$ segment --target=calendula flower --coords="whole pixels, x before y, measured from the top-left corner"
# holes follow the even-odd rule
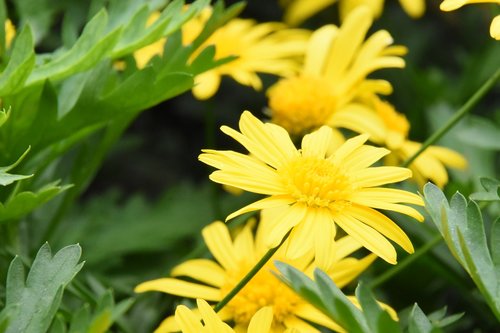
[[[338,2],[341,16],[341,18],[345,18],[349,13],[357,7],[363,5],[369,7],[374,17],[379,17],[383,10],[384,0],[317,0],[313,1],[307,0],[280,0],[285,9],[283,20],[290,25],[298,25],[318,13],[335,3]],[[425,0],[399,0],[401,5],[408,15],[414,18],[418,18],[422,16],[425,11]]]
[[[391,153],[385,157],[386,164],[397,165],[409,158],[421,148],[421,143],[409,140],[408,135],[410,128],[410,124],[404,115],[397,112],[391,104],[374,97],[369,107],[361,104],[353,104],[344,110],[335,114],[330,123],[335,126],[347,128],[359,133],[368,133],[372,142],[390,149]],[[413,171],[413,178],[421,187],[429,180],[442,188],[448,181],[448,174],[445,167],[465,169],[467,165],[466,159],[460,154],[450,149],[439,146],[430,146],[413,161],[409,168]]]
[[[443,11],[452,11],[462,7],[463,6],[468,4],[487,3],[493,3],[500,4],[500,0],[446,0],[441,3],[440,8]],[[490,33],[491,37],[497,40],[500,40],[500,14],[493,19],[493,20],[490,26]]]
[[[188,298],[202,298],[208,301],[219,302],[250,271],[268,250],[265,238],[268,228],[269,218],[275,216],[276,211],[267,211],[267,217],[262,217],[255,239],[251,230],[251,224],[247,224],[232,240],[227,226],[221,222],[216,222],[204,228],[202,232],[206,244],[216,261],[208,259],[195,259],[186,261],[173,269],[171,273],[174,277],[188,277],[190,281],[178,278],[163,278],[142,283],[136,287],[136,292],[159,291]],[[273,275],[274,265],[269,261],[248,283],[219,313],[221,320],[234,322],[234,331],[243,333],[261,309],[267,307],[271,309],[273,318],[270,332],[282,332],[288,329],[296,329],[303,332],[319,332],[305,320],[336,330],[342,330],[337,324],[298,296],[285,284]],[[360,248],[360,244],[351,237],[347,236],[340,239],[329,249],[333,251],[331,268],[326,272],[341,288],[355,278],[373,262],[375,256],[371,254],[361,259],[347,257],[354,251]],[[285,256],[287,241],[271,258],[286,262],[311,276],[315,266],[312,262],[312,254],[308,253],[301,257],[291,260]],[[156,331],[157,333],[178,331],[179,327],[173,317],[168,317]]]
[[[387,94],[392,91],[392,87],[387,81],[379,80],[368,80],[367,76],[378,69],[387,68],[400,68],[405,66],[405,61],[399,56],[406,52],[406,48],[399,46],[390,46],[394,40],[387,31],[381,30],[373,34],[365,41],[366,34],[372,23],[370,11],[366,7],[362,6],[353,11],[339,28],[333,25],[324,26],[313,33],[308,44],[303,68],[299,75],[282,79],[266,91],[269,99],[269,113],[273,122],[283,127],[293,135],[302,135],[328,123],[333,113],[343,108],[359,95],[369,92]]]
[[[229,215],[228,220],[247,212],[276,207],[286,207],[285,212],[275,220],[270,232],[266,235],[268,244],[273,247],[278,245],[288,231],[292,229],[290,236],[291,252],[298,256],[314,249],[317,264],[322,268],[331,261],[334,251],[329,249],[335,245],[336,226],[341,227],[346,233],[351,235],[366,248],[390,263],[396,263],[396,251],[386,237],[397,243],[408,252],[413,252],[412,244],[404,232],[391,220],[375,209],[390,210],[408,215],[422,221],[423,217],[419,212],[405,204],[423,205],[423,201],[418,195],[398,189],[384,188],[379,186],[401,181],[411,177],[411,171],[406,168],[384,166],[380,167],[369,167],[391,151],[387,149],[364,145],[369,135],[361,135],[348,140],[339,147],[331,149],[334,142],[333,130],[326,126],[303,137],[301,149],[296,149],[286,129],[274,124],[264,124],[247,111],[242,114],[239,124],[241,133],[224,125],[221,130],[244,146],[251,153],[247,155],[231,151],[206,150],[198,157],[201,161],[218,169],[210,175],[210,179],[218,183],[225,184],[268,196]]]
[[[207,99],[213,96],[219,88],[221,77],[227,75],[243,85],[250,86],[257,90],[262,89],[262,82],[257,73],[266,73],[281,76],[289,76],[297,72],[300,66],[299,60],[304,54],[309,32],[301,29],[288,29],[284,24],[276,22],[260,23],[250,19],[244,19],[234,18],[218,29],[200,46],[199,51],[210,45],[214,45],[216,50],[214,59],[218,60],[229,57],[235,57],[235,59],[199,75],[195,79],[194,96],[199,99]],[[200,15],[186,23],[182,28],[183,40],[184,45],[191,43],[202,30],[211,14],[211,8],[206,8]],[[136,58],[141,60],[137,63],[144,66],[152,56],[162,52],[164,40],[147,47],[145,51],[140,51]],[[195,52],[194,57],[199,53]]]
[[[235,331],[228,325],[221,320],[209,304],[204,299],[197,299],[197,302],[199,313],[193,311],[183,305],[179,305],[175,312],[175,321],[180,328],[182,333],[235,333]],[[264,307],[255,313],[250,322],[246,333],[269,333],[273,316],[271,307]],[[200,321],[200,315],[203,321],[203,325]]]

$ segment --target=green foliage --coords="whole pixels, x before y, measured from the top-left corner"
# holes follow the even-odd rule
[[[472,278],[496,317],[500,321],[500,300],[498,296],[500,291],[500,268],[498,256],[498,242],[500,229],[498,219],[493,224],[491,228],[491,245],[489,249],[482,215],[478,205],[475,201],[467,201],[463,195],[458,192],[448,201],[442,192],[434,185],[429,183],[424,186],[424,196],[426,207],[434,223],[442,235],[451,253]]]
[[[461,314],[444,318],[444,311],[427,317],[415,303],[407,319],[408,325],[404,327],[385,309],[377,302],[371,292],[364,284],[360,283],[356,289],[356,302],[360,305],[357,306],[338,288],[328,275],[319,269],[314,270],[314,280],[292,266],[281,262],[274,262],[280,273],[278,277],[299,295],[325,314],[348,332],[359,333],[384,333],[388,332],[395,333],[399,332],[420,333],[433,333],[442,332],[441,328],[451,324],[460,318]]]
[[[49,327],[62,299],[63,292],[66,286],[82,268],[83,263],[78,264],[82,250],[79,245],[67,246],[52,256],[50,247],[47,243],[40,248],[27,277],[20,257],[15,257],[9,268],[7,279],[6,296],[6,302],[5,307],[0,314],[0,321],[5,328],[4,332],[19,332],[34,333],[45,332]]]
[[[12,184],[14,182],[24,179],[32,177],[34,175],[23,175],[9,174],[8,172],[19,164],[29,151],[29,147],[22,155],[12,164],[8,166],[2,167],[0,167],[0,185],[5,186]]]

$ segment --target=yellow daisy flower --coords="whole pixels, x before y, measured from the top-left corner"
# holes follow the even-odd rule
[[[290,134],[299,136],[309,132],[327,123],[332,114],[349,104],[357,95],[369,92],[387,94],[392,91],[392,87],[387,81],[379,80],[370,80],[366,78],[370,73],[383,68],[401,68],[405,66],[405,62],[400,56],[406,53],[406,48],[399,46],[390,46],[394,40],[387,31],[381,30],[373,34],[365,41],[366,34],[372,23],[370,11],[364,6],[356,9],[348,16],[340,28],[333,25],[324,26],[313,33],[308,44],[305,57],[304,65],[299,75],[281,80],[267,90],[269,101],[269,113],[273,122],[287,129]]]
[[[285,11],[283,19],[285,23],[295,26],[300,24],[309,18],[333,4],[339,1],[339,6],[341,18],[345,18],[347,14],[360,5],[364,5],[370,8],[374,17],[379,17],[382,12],[384,4],[384,0],[319,0],[312,1],[308,0],[281,0],[282,5],[285,7]],[[418,18],[422,16],[425,11],[425,0],[399,0],[401,5],[408,15],[414,18]]]
[[[217,60],[232,56],[236,56],[236,59],[201,74],[195,78],[194,96],[199,99],[207,99],[213,96],[219,88],[221,77],[225,75],[229,76],[242,85],[250,86],[257,90],[262,89],[262,82],[257,73],[266,73],[281,76],[289,76],[297,72],[300,66],[299,61],[303,56],[309,35],[308,31],[300,29],[288,29],[284,24],[276,22],[257,23],[253,20],[236,18],[231,20],[217,30],[199,47],[198,52],[210,45],[215,45],[216,50],[215,59]],[[183,44],[187,45],[195,39],[204,27],[211,13],[211,8],[207,8],[197,17],[187,22],[182,28]],[[163,53],[164,40],[149,46],[137,53],[136,58],[139,68],[145,65],[154,55]]]
[[[251,230],[251,224],[247,224],[232,240],[227,226],[221,222],[216,222],[204,228],[202,234],[207,246],[217,262],[209,259],[195,259],[186,261],[173,269],[171,273],[174,277],[179,275],[198,282],[189,282],[178,278],[163,278],[142,283],[136,287],[135,292],[158,291],[189,298],[202,298],[208,301],[220,301],[255,265],[269,249],[265,238],[269,228],[265,226],[276,212],[269,211],[263,216],[255,237]],[[288,329],[295,329],[304,332],[319,332],[305,320],[339,331],[343,330],[338,325],[311,305],[307,303],[273,275],[274,265],[269,261],[232,300],[219,312],[219,317],[225,321],[233,321],[235,332],[244,332],[260,309],[267,307],[272,308],[273,320],[270,332],[282,332]],[[351,237],[347,236],[338,240],[333,247],[329,247],[333,252],[331,269],[326,272],[340,288],[355,278],[371,264],[376,257],[371,254],[359,260],[348,255],[360,248],[360,244]],[[288,245],[286,241],[271,259],[285,261],[312,277],[314,267],[311,252],[294,260],[285,258],[285,249]],[[176,331],[180,328],[173,317],[167,317],[155,332],[159,333]]]
[[[452,11],[461,7],[468,4],[485,3],[493,3],[500,4],[500,0],[446,0],[441,3],[440,8],[443,11]],[[491,37],[497,40],[500,40],[500,15],[497,15],[493,20],[490,26],[490,33]]]
[[[398,182],[410,178],[412,173],[409,169],[397,167],[369,167],[387,154],[390,150],[364,145],[369,135],[361,135],[348,140],[336,149],[331,149],[334,138],[332,128],[325,126],[303,138],[301,149],[297,150],[285,129],[275,124],[264,124],[246,110],[242,115],[239,124],[241,133],[226,126],[221,127],[222,131],[240,143],[249,151],[249,155],[228,151],[206,150],[198,157],[201,161],[218,169],[209,176],[212,181],[269,196],[228,215],[228,220],[247,212],[275,207],[286,207],[285,213],[275,220],[270,232],[266,235],[268,246],[277,246],[289,230],[293,229],[290,236],[292,251],[297,257],[314,248],[316,261],[322,269],[334,254],[330,249],[334,244],[337,225],[371,251],[390,263],[396,264],[396,251],[386,237],[397,243],[408,252],[413,252],[412,244],[404,232],[391,220],[375,209],[391,210],[411,216],[422,222],[423,218],[419,212],[404,203],[423,205],[423,200],[417,195],[406,191],[380,187],[381,185]]]
[[[404,115],[397,112],[391,104],[381,100],[377,97],[373,97],[371,107],[360,104],[353,104],[333,116],[330,125],[347,128],[359,133],[368,133],[372,142],[390,149],[391,153],[385,157],[385,163],[389,165],[398,165],[413,155],[421,147],[421,143],[409,140],[408,135],[410,128],[410,124]],[[409,168],[413,171],[413,178],[421,187],[429,180],[442,188],[448,181],[448,175],[445,167],[463,169],[467,168],[467,161],[462,155],[450,149],[439,146],[430,146],[413,161]]]
[[[176,309],[175,314],[175,321],[180,328],[182,333],[235,333],[234,330],[220,319],[210,305],[204,299],[197,299],[197,304],[199,311],[199,313],[193,311],[183,305],[179,305]],[[273,317],[272,308],[268,307],[264,307],[255,313],[250,322],[246,333],[269,333]],[[203,321],[203,325],[200,321],[200,316]]]

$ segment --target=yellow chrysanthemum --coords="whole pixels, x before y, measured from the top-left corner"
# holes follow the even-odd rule
[[[232,56],[236,56],[236,59],[201,74],[195,78],[194,96],[199,99],[207,99],[213,96],[218,89],[222,76],[227,75],[243,85],[250,86],[257,90],[262,89],[262,83],[257,73],[266,73],[281,76],[289,76],[297,72],[299,68],[299,60],[304,54],[309,32],[301,29],[287,29],[286,25],[277,22],[257,23],[253,20],[236,18],[231,20],[217,30],[199,47],[199,51],[210,45],[215,45],[216,50],[215,59],[217,60]],[[211,9],[207,8],[197,17],[187,22],[182,28],[183,40],[184,45],[191,43],[204,27],[211,13]],[[164,41],[160,41],[149,46],[144,50],[139,51],[138,62],[139,66],[143,66],[156,54],[162,53]]]
[[[370,8],[374,17],[379,17],[382,12],[385,0],[317,0],[313,1],[307,0],[282,0],[281,2],[285,8],[283,20],[290,25],[298,25],[333,4],[339,2],[340,13],[342,18],[345,18],[352,10],[361,5],[364,5]],[[399,0],[401,5],[408,15],[414,18],[418,18],[422,16],[425,11],[425,0]]]
[[[183,305],[179,305],[175,312],[175,320],[182,333],[235,333],[235,331],[228,325],[221,320],[209,304],[204,299],[197,299],[198,312],[195,312]],[[273,317],[272,308],[268,307],[264,307],[255,313],[250,322],[246,333],[269,333]],[[200,322],[200,316],[203,321],[203,323]]]
[[[186,261],[173,269],[171,275],[176,276],[183,276],[199,282],[190,282],[176,278],[165,278],[144,282],[136,287],[136,292],[158,291],[190,298],[202,298],[209,301],[220,301],[256,264],[269,248],[266,243],[267,225],[276,212],[271,210],[266,212],[267,216],[262,217],[255,239],[248,223],[232,240],[227,226],[221,222],[216,222],[204,228],[202,233],[207,246],[217,262],[207,259],[195,259]],[[338,331],[342,330],[338,325],[311,305],[307,303],[272,274],[274,268],[272,262],[268,262],[249,282],[219,313],[221,320],[234,322],[236,332],[243,332],[257,312],[264,307],[271,307],[273,315],[273,321],[270,332],[275,333],[282,332],[288,329],[295,329],[305,332],[319,332],[304,320],[306,320]],[[372,254],[360,259],[347,256],[360,248],[360,244],[351,237],[347,236],[338,240],[333,247],[327,247],[333,251],[331,268],[327,272],[340,288],[355,278],[371,264],[376,257]],[[312,263],[312,256],[310,252],[294,260],[287,259],[285,253],[288,245],[286,241],[271,259],[284,261],[311,276],[315,267]],[[156,333],[177,331],[179,328],[173,317],[169,317],[161,324]]]
[[[375,96],[371,101],[370,107],[360,104],[352,104],[347,108],[335,114],[331,122],[332,126],[348,128],[358,133],[368,133],[371,141],[381,146],[385,146],[391,150],[391,154],[386,156],[385,161],[387,165],[397,165],[409,158],[421,147],[421,143],[409,140],[408,137],[410,125],[405,116],[395,110],[393,106]],[[445,167],[465,169],[467,165],[466,159],[460,154],[450,149],[439,146],[430,146],[409,166],[413,173],[413,178],[421,187],[429,180],[442,188],[448,181],[448,175]]]
[[[443,11],[452,11],[462,7],[463,6],[468,4],[487,3],[493,3],[500,4],[500,0],[446,0],[441,3],[440,8]],[[490,33],[491,37],[497,40],[500,40],[500,14],[493,19],[493,20],[490,26]]]
[[[318,266],[324,268],[334,254],[330,249],[334,244],[337,225],[371,251],[390,263],[396,263],[396,251],[386,237],[396,242],[409,253],[413,251],[412,244],[404,232],[391,220],[375,209],[391,210],[411,216],[421,221],[423,217],[419,212],[403,203],[423,205],[422,199],[416,194],[396,189],[382,188],[378,186],[404,180],[411,177],[410,169],[395,167],[369,167],[390,152],[386,149],[364,145],[369,135],[361,135],[348,140],[336,149],[331,147],[334,142],[333,129],[325,126],[303,138],[301,149],[297,150],[285,129],[275,124],[264,124],[246,110],[242,115],[239,124],[241,133],[226,126],[221,127],[222,131],[243,145],[251,154],[246,155],[230,151],[204,150],[198,159],[218,169],[210,175],[210,180],[268,196],[231,214],[227,219],[231,219],[244,213],[274,207],[286,207],[285,212],[277,219],[267,236],[269,246],[277,246],[288,231],[293,228],[290,238],[291,253],[300,256],[313,248]]]
[[[366,34],[372,23],[371,13],[365,6],[359,7],[350,14],[340,28],[333,25],[324,26],[313,33],[309,41],[306,53],[304,66],[298,76],[282,79],[270,88],[267,93],[269,100],[269,112],[273,122],[285,128],[293,135],[302,135],[328,123],[332,114],[349,104],[356,96],[369,92],[388,94],[393,90],[387,81],[365,79],[369,74],[381,68],[401,68],[406,64],[400,56],[406,52],[406,48],[399,46],[390,46],[393,40],[390,34],[384,30],[379,31],[372,35],[365,41]]]

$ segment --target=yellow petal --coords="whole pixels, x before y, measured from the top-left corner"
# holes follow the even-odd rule
[[[293,315],[292,315],[285,318],[284,323],[286,328],[289,329],[294,329],[302,333],[320,333],[320,331],[305,321]]]
[[[491,37],[497,40],[500,40],[500,15],[498,16],[497,16],[493,19],[491,24],[490,27],[490,33]]]
[[[225,271],[218,264],[211,260],[207,259],[192,259],[180,264],[173,269],[171,273],[172,276],[184,276],[189,277],[201,282],[217,287],[221,287],[225,281],[226,275]]]
[[[336,332],[345,332],[341,327],[327,316],[310,304],[306,303],[302,303],[297,306],[294,312],[298,316],[310,322],[326,327],[335,331]]]
[[[300,204],[295,204],[289,207],[283,214],[274,221],[274,226],[271,231],[267,237],[267,244],[271,247],[276,247],[280,243],[287,232],[302,221],[304,217],[307,212],[307,208]]]
[[[371,166],[382,158],[390,153],[389,149],[375,147],[366,145],[364,145],[357,148],[352,154],[345,158],[343,163],[345,168],[351,172],[358,170],[362,170]]]
[[[284,195],[282,196],[271,196],[260,200],[250,204],[230,214],[226,219],[227,221],[235,217],[252,211],[278,207],[282,206],[286,206],[295,202],[296,201],[293,197]]]
[[[329,121],[330,126],[346,128],[358,133],[362,134],[364,133],[369,134],[371,141],[379,144],[383,142],[385,135],[386,127],[382,120],[377,116],[373,110],[365,106],[366,105],[352,103],[347,105],[337,112],[333,113],[333,114]]]
[[[362,145],[367,141],[369,136],[366,134],[362,134],[355,137],[349,139],[341,146],[334,153],[329,159],[331,159],[333,163],[337,164],[341,164],[345,158],[349,156],[353,151]]]
[[[351,196],[351,198],[360,201],[366,199],[371,199],[375,198],[376,200],[385,201],[391,203],[405,203],[417,205],[424,206],[424,202],[422,198],[418,195],[404,190],[389,188],[365,188],[355,191]]]
[[[413,253],[414,251],[413,245],[408,237],[398,225],[390,219],[381,213],[370,208],[357,205],[353,205],[346,210],[346,214],[349,214],[356,219],[370,226],[388,238],[400,245],[403,249],[409,253]]]
[[[315,225],[318,217],[317,209],[309,209],[303,220],[297,225],[293,229],[287,242],[286,251],[286,257],[292,259],[296,259],[304,255],[314,247],[314,231],[316,227]]]
[[[294,0],[288,7],[283,18],[284,22],[288,24],[293,26],[298,25],[308,18],[319,12],[333,3],[337,0],[317,0],[313,1],[307,0]]]
[[[183,333],[199,333],[203,331],[203,327],[199,319],[192,313],[190,309],[183,305],[179,305],[176,309],[175,314],[175,319],[178,325]]]
[[[234,251],[240,262],[241,261],[245,260],[253,262],[255,255],[261,255],[256,253],[254,246],[254,240],[250,225],[248,222],[243,229],[236,235],[234,242]]]
[[[371,187],[378,186],[401,181],[410,178],[412,174],[410,169],[399,167],[385,166],[382,167],[374,167],[368,168],[353,172],[352,175],[355,178],[358,185],[364,187]]]
[[[266,306],[257,311],[254,315],[250,321],[248,328],[248,333],[266,333],[270,330],[273,318],[273,312],[272,307]]]
[[[459,8],[471,1],[463,0],[446,0],[441,3],[440,8],[443,11],[451,11]]]
[[[197,305],[204,323],[205,323],[205,330],[202,332],[211,333],[233,333],[232,329],[220,319],[212,308],[205,300],[201,299],[197,299]]]
[[[397,255],[395,249],[389,241],[373,228],[346,214],[337,214],[334,218],[335,222],[348,234],[359,241],[363,246],[387,262],[392,264],[396,264]]]
[[[312,133],[305,135],[302,140],[302,155],[306,157],[312,156],[313,157],[324,158],[328,150],[333,137],[332,129],[326,126],[322,126],[321,128],[317,130]]]
[[[133,290],[138,293],[149,291],[157,291],[188,298],[201,298],[212,301],[219,301],[221,298],[220,290],[215,288],[171,278],[163,278],[149,281],[140,284]]]
[[[321,76],[324,71],[326,64],[326,60],[330,50],[330,45],[338,32],[338,28],[333,25],[326,25],[314,31],[314,32],[311,36],[308,45],[304,62],[303,74],[307,75],[316,76]]]
[[[424,14],[425,10],[425,0],[399,0],[402,6],[406,13],[413,18],[418,18],[422,16]]]
[[[336,249],[335,242],[336,229],[330,214],[324,210],[318,210],[317,219],[315,223],[315,229],[314,233],[315,237],[315,263],[321,270],[328,271],[335,263],[335,259],[336,255],[335,250]]]
[[[198,75],[195,78],[195,84],[192,90],[194,97],[200,100],[205,100],[211,98],[217,91],[220,85],[221,77],[217,70],[213,69]]]
[[[351,236],[347,235],[342,237],[335,241],[335,261],[339,261],[353,253],[355,251],[361,248],[361,244],[355,239]]]
[[[335,264],[335,266],[328,273],[332,279],[339,288],[342,288],[353,281],[355,279],[364,271],[370,266],[377,257],[375,254],[372,253],[360,260],[350,257],[343,260]]]
[[[229,231],[227,227],[224,223],[217,221],[205,227],[202,231],[203,238],[207,246],[214,257],[222,266],[226,270],[238,270],[239,265]]]

